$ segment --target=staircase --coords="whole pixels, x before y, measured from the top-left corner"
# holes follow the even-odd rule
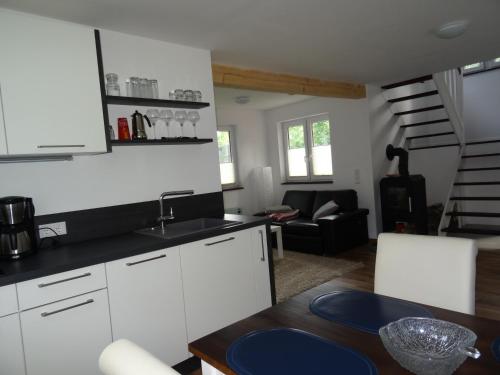
[[[464,133],[461,112],[462,93],[461,89],[462,77],[460,70],[456,69],[449,71],[432,75],[427,75],[396,83],[386,85],[381,87],[400,128],[404,132],[399,146],[409,151],[416,150],[452,147],[459,148],[464,142]]]
[[[449,199],[448,209],[444,213],[440,229],[441,233],[456,236],[478,237],[483,236],[500,236],[500,151],[500,140],[489,140],[469,142],[465,143],[465,152],[461,157],[460,162]]]
[[[438,231],[439,235],[465,236],[470,237],[500,235],[500,140],[482,140],[465,143],[464,126],[462,118],[462,107],[463,103],[462,88],[463,77],[460,68],[431,75],[427,75],[404,81],[383,86],[381,88],[402,134],[399,145],[393,145],[409,151],[431,149],[451,148],[457,154],[453,169],[457,172],[450,185]],[[440,161],[429,158],[430,163]],[[394,173],[394,166],[390,173]]]

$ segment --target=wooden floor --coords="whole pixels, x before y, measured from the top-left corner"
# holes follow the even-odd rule
[[[500,320],[500,251],[480,250],[477,258],[476,273],[476,316],[492,319]],[[376,251],[370,246],[354,249],[339,255],[339,258],[355,261],[359,261],[365,264],[363,268],[357,269],[335,279],[336,284],[351,288],[373,292],[374,284],[374,276]]]

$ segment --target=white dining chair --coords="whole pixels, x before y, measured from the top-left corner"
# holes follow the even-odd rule
[[[379,294],[469,314],[475,315],[475,285],[477,246],[474,240],[459,238],[387,233],[381,233],[378,238],[376,259],[374,292]]]
[[[180,374],[145,350],[139,346],[128,340],[124,339],[120,339],[107,346],[100,355],[99,362],[99,368],[104,375],[180,375]]]

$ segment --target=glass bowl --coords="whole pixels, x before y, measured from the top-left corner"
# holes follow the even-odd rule
[[[439,375],[452,374],[464,361],[468,357],[479,358],[480,352],[474,347],[477,337],[475,333],[464,327],[450,322],[428,318],[409,317],[390,323],[379,330],[380,337],[386,349],[395,360],[403,367],[416,374],[432,374]]]

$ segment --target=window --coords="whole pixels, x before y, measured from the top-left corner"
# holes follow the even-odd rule
[[[286,174],[285,172],[287,182],[300,181],[309,181],[328,180],[332,175],[331,129],[329,120],[327,115],[320,115],[294,120],[288,121],[281,123],[284,140],[284,155]]]
[[[486,71],[487,71],[500,68],[500,57],[494,59],[486,61],[473,63],[468,65],[464,66],[463,71],[464,71],[464,75]]]
[[[236,163],[235,128],[234,126],[226,126],[224,127],[219,127],[217,131],[217,138],[219,155],[219,159],[221,180],[221,184],[223,188],[230,188],[238,186],[238,179]]]

